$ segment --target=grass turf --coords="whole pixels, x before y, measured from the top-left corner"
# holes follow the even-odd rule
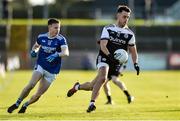
[[[113,105],[105,105],[106,97],[102,89],[101,92],[96,103],[97,108],[95,112],[89,113],[85,113],[89,103],[91,92],[81,91],[78,92],[73,96],[67,99],[66,94],[67,92],[78,79],[80,83],[92,80],[96,75],[96,71],[80,71],[76,70],[72,71],[66,70],[62,70],[47,92],[42,96],[38,102],[29,106],[25,114],[18,114],[16,109],[11,115],[6,112],[8,107],[15,102],[24,86],[27,84],[31,76],[32,71],[16,71],[12,73],[8,73],[5,79],[0,78],[1,89],[0,92],[0,120],[180,120],[180,77],[179,75],[180,71],[146,71],[142,72],[137,77],[135,72],[124,72],[124,76],[120,77],[125,83],[129,90],[131,94],[135,96],[135,100],[132,104],[128,104],[126,98],[120,89],[111,82],[112,99],[114,100],[115,104]],[[25,100],[29,99],[32,94],[36,92],[37,86],[36,86]]]

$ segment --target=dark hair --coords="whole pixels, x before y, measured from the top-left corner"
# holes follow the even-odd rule
[[[48,20],[48,25],[51,25],[55,23],[59,23],[61,22],[57,19],[55,18],[51,18],[49,19]]]
[[[117,13],[120,13],[124,11],[127,12],[131,12],[131,9],[127,6],[123,5],[119,5],[117,9]]]

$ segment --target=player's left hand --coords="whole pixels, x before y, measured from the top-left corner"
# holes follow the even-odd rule
[[[59,55],[56,51],[56,53],[52,54],[45,59],[49,62],[55,61],[53,60],[58,57],[59,57]]]
[[[139,75],[140,71],[140,67],[139,67],[138,63],[134,63],[134,67],[137,72],[137,75]]]
[[[33,58],[37,57],[37,53],[33,50],[31,50],[30,54],[32,58]]]
[[[115,64],[116,65],[120,64],[119,63],[119,61],[115,59],[113,55],[112,54],[108,54],[107,56],[110,62]]]

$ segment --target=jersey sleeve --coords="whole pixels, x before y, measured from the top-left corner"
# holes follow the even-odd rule
[[[41,43],[40,36],[38,36],[36,41],[40,46]]]
[[[104,27],[102,31],[101,38],[100,40],[107,39],[105,40],[109,40],[109,34],[106,27]]]
[[[133,35],[129,41],[128,45],[130,46],[134,46],[135,44],[135,38],[134,33]]]
[[[68,46],[66,39],[66,38],[63,37],[60,42],[60,44],[61,48],[63,46]]]

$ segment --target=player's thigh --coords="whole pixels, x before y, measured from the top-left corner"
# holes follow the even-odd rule
[[[108,72],[109,70],[109,66],[101,66],[98,70],[98,77],[101,78],[103,77],[107,79]]]
[[[41,95],[42,94],[48,89],[51,84],[55,79],[56,78],[56,74],[49,73],[48,71],[44,70],[44,75],[40,82],[39,86],[38,91],[37,93]]]
[[[42,73],[38,71],[34,70],[30,81],[29,80],[29,85],[34,86],[35,86],[38,81],[42,78]]]
[[[47,82],[52,83],[56,78],[56,74],[49,73],[48,71],[44,70],[44,77],[43,75],[44,80],[49,81]]]
[[[98,70],[97,74],[93,81],[92,80],[91,85],[95,86],[93,85],[102,78],[105,78],[106,80],[107,76],[109,67],[107,66],[101,66]]]
[[[49,82],[44,78],[43,77],[40,81],[37,93],[39,96],[46,92],[50,86],[52,84]]]

